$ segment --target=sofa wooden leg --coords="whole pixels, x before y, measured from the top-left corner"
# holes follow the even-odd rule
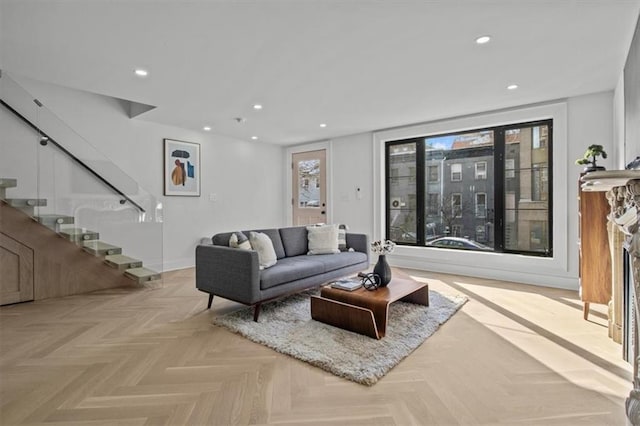
[[[259,318],[261,304],[259,303],[255,305],[254,312],[254,322],[258,322],[258,316]]]
[[[208,305],[207,304],[207,309],[210,309],[211,307],[214,295],[213,294],[209,294]]]

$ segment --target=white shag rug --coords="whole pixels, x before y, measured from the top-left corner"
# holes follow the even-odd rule
[[[253,321],[253,308],[249,307],[215,318],[212,323],[222,326],[251,340],[321,368],[338,376],[366,385],[373,385],[403,359],[419,346],[456,312],[468,299],[463,295],[445,296],[435,291],[429,290],[429,307],[403,302],[391,303],[385,338],[379,340],[337,328],[311,319],[310,310],[310,294],[318,294],[318,291],[307,291],[262,305],[258,323]]]

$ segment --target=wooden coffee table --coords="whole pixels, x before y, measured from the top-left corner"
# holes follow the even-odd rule
[[[311,296],[311,316],[315,320],[374,338],[379,339],[385,336],[388,317],[388,309],[390,304],[398,300],[428,306],[429,304],[428,285],[414,280],[404,274],[394,274],[394,277],[387,287],[380,288],[374,291],[370,291],[362,288],[352,291],[347,291],[333,288],[329,286],[322,288],[320,296]]]

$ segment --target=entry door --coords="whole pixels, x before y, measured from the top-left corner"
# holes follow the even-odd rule
[[[293,197],[292,204],[292,216],[294,225],[305,225],[326,222],[326,150],[308,151],[292,154],[292,175],[293,179],[292,184],[292,193]]]

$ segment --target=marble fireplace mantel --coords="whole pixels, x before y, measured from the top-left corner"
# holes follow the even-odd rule
[[[638,328],[640,324],[640,307],[638,297],[640,293],[640,170],[614,170],[610,171],[596,171],[585,174],[581,179],[581,190],[587,192],[593,191],[606,192],[606,196],[611,208],[608,218],[608,223],[611,255],[613,266],[613,291],[614,295],[610,304],[610,316],[613,312],[614,320],[610,325],[610,335],[614,340],[619,341],[617,337],[621,334],[622,320],[620,313],[623,309],[620,298],[615,296],[621,291],[615,288],[622,286],[621,255],[623,246],[628,252],[631,262],[631,272],[633,276],[633,305],[635,312],[631,329],[634,333],[633,356],[633,387],[626,402],[627,417],[631,424],[640,426],[640,400],[639,349]]]
[[[621,187],[626,186],[631,180],[640,180],[640,170],[612,170],[608,171],[596,171],[585,174],[581,179],[582,183],[581,187],[583,191],[598,191],[605,192],[617,187]]]

